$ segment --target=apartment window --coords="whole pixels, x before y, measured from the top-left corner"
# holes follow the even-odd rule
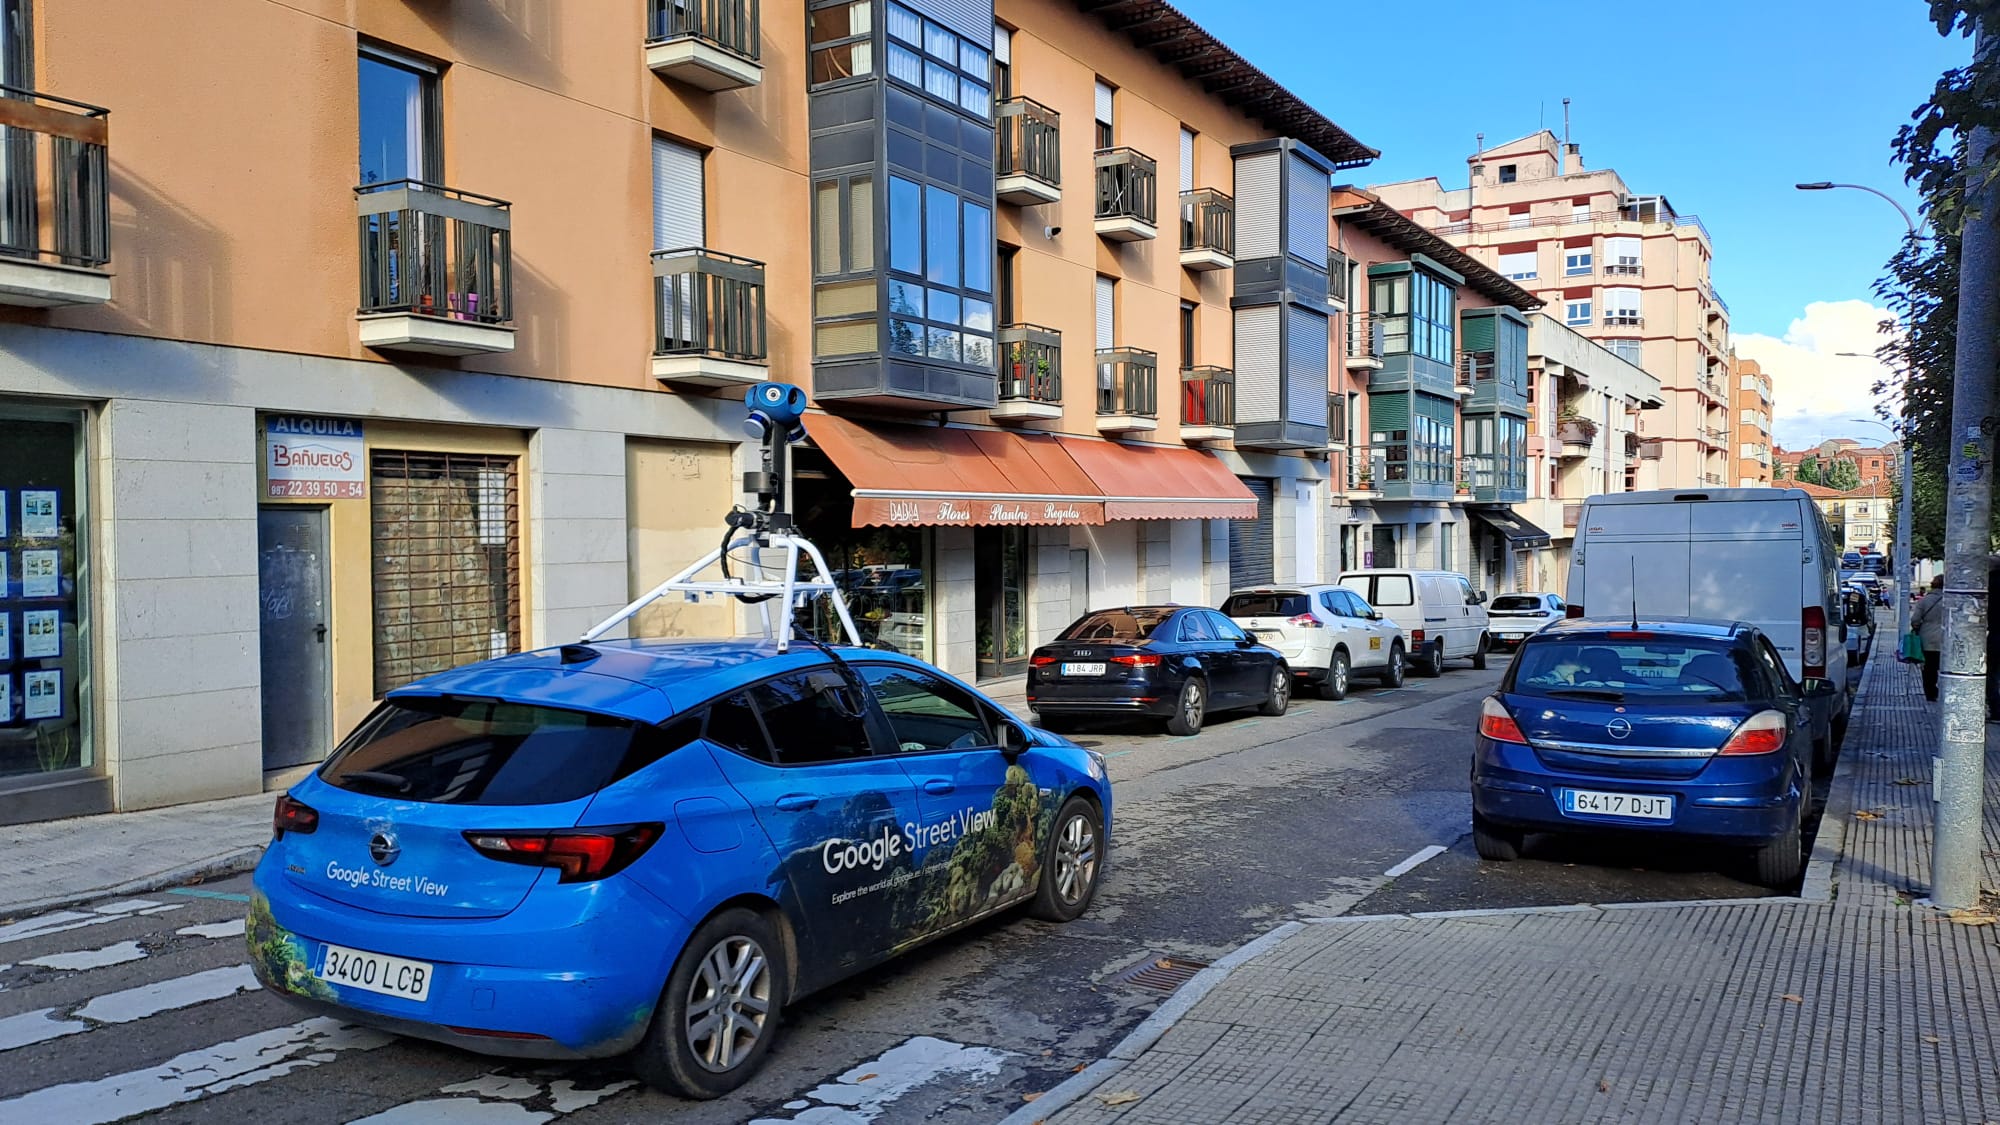
[[[0,84],[24,90],[32,90],[35,86],[33,74],[31,0],[0,0]]]
[[[1011,76],[1011,30],[997,24],[994,31],[994,46],[992,55],[991,82],[995,101],[1003,101],[1013,96]]]
[[[890,178],[889,298],[891,351],[987,368],[993,361],[994,306],[990,298],[995,248],[989,209],[941,188],[894,176]]]
[[[1004,324],[1020,323],[1016,305],[1016,271],[1018,263],[1019,247],[1001,243],[998,249],[997,271],[996,275],[999,323]]]
[[[814,186],[813,218],[814,228],[814,272],[817,279],[871,271],[875,268],[876,239],[874,230],[873,177],[868,173],[850,174],[817,181]]]
[[[1565,255],[1565,276],[1572,276],[1586,275],[1592,272],[1593,264],[1593,252],[1587,249],[1567,251]]]
[[[1108,149],[1114,147],[1114,97],[1115,89],[1100,79],[1095,82],[1095,140],[1097,149]]]
[[[657,136],[652,141],[654,250],[700,247],[705,244],[705,224],[704,155],[701,150]],[[833,245],[837,262],[838,242],[838,213],[836,209]],[[822,249],[822,272],[839,272],[838,268],[824,269],[826,257]]]
[[[873,0],[851,0],[844,4],[812,10],[808,14],[809,58],[809,75],[811,83],[818,85],[869,75],[874,69],[872,34]]]
[[[1574,201],[1572,205],[1571,222],[1588,222],[1592,213],[1588,199]]]
[[[364,47],[358,59],[359,167],[361,185],[412,180],[437,184],[443,179],[439,74],[436,67],[377,48]]]
[[[1012,51],[1004,29],[996,28],[996,53],[920,16],[905,6],[891,2],[886,5],[885,71],[890,78],[922,91],[937,100],[983,120],[991,120],[996,84],[1011,84],[1006,62],[997,51],[1003,43]],[[814,81],[831,80],[820,78],[816,67]]]
[[[1528,227],[1531,223],[1530,205],[1522,205],[1511,206],[1509,216],[1509,228],[1521,228]]]
[[[1514,183],[1518,180],[1517,165],[1509,164],[1499,166],[1499,183]]]
[[[1635,269],[1641,264],[1641,238],[1627,236],[1622,236],[1605,239],[1605,247],[1608,265],[1626,269]]]
[[[1454,364],[1453,291],[1445,283],[1420,271],[1373,279],[1371,283],[1370,309],[1383,328],[1383,354],[1419,354],[1445,364]]]
[[[1613,288],[1604,290],[1605,313],[1608,324],[1639,324],[1641,319],[1641,309],[1640,290],[1636,288]]]
[[[1565,323],[1570,326],[1585,326],[1590,324],[1592,319],[1592,303],[1589,299],[1578,301],[1569,301],[1565,303]]]
[[[1513,280],[1535,279],[1538,275],[1537,252],[1532,250],[1518,252],[1502,253],[1498,256],[1498,272]]]
[[[1195,189],[1195,147],[1196,133],[1183,125],[1179,130],[1180,154],[1180,190],[1186,193]]]
[[[1095,346],[1099,351],[1116,347],[1116,279],[1099,275],[1095,280]]]
[[[1196,326],[1197,306],[1194,302],[1182,301],[1180,308],[1180,344],[1181,352],[1180,369],[1185,370],[1196,367]]]
[[[1603,345],[1615,355],[1635,365],[1642,365],[1642,340],[1635,338],[1615,338],[1602,341]]]

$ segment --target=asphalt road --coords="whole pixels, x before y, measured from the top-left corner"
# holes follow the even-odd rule
[[[1456,666],[1438,680],[1412,679],[1398,692],[1362,686],[1342,703],[1300,700],[1284,718],[1217,717],[1200,737],[1182,740],[1129,724],[1093,724],[1072,735],[1108,754],[1117,803],[1106,883],[1088,915],[1064,927],[1011,915],[952,937],[795,1005],[765,1071],[732,1098],[689,1104],[634,1086],[617,1065],[526,1066],[308,1020],[249,981],[239,932],[246,878],[0,925],[0,1120],[72,1124],[142,1117],[161,1122],[564,1123],[798,1121],[819,1125],[990,1122],[1104,1053],[1168,994],[1114,978],[1157,961],[1205,963],[1283,921],[1302,916],[1572,902],[1724,897],[1768,892],[1711,869],[1730,858],[1674,849],[1540,843],[1516,864],[1482,864],[1471,854],[1466,783],[1468,740],[1479,701],[1500,675]],[[1385,872],[1421,854],[1425,861],[1393,879]]]

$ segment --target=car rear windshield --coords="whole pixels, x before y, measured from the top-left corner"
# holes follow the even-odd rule
[[[564,803],[588,795],[661,754],[664,732],[615,717],[532,705],[451,697],[392,698],[365,720],[321,768],[320,779],[343,789],[407,800],[444,804],[504,806]]]
[[[1224,603],[1222,611],[1225,615],[1235,618],[1264,617],[1294,617],[1310,613],[1310,598],[1304,593],[1274,593],[1252,593],[1231,595]]]
[[[1510,670],[1510,693],[1529,696],[1616,701],[1630,700],[1739,701],[1746,699],[1745,682],[1756,683],[1754,670],[1738,663],[1749,659],[1724,642],[1666,634],[1637,633],[1579,638],[1544,638],[1528,642]]]
[[[1539,597],[1516,595],[1496,597],[1490,606],[1493,611],[1532,611],[1544,608],[1542,601]]]
[[[1064,641],[1137,642],[1148,639],[1158,627],[1172,617],[1174,610],[1164,608],[1157,610],[1140,609],[1136,610],[1122,609],[1092,613],[1073,623],[1056,639]]]

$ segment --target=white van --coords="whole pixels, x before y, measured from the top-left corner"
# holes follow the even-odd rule
[[[1845,689],[1847,650],[1839,571],[1842,552],[1820,509],[1802,489],[1740,488],[1693,491],[1666,490],[1593,496],[1585,501],[1578,521],[1567,592],[1569,616],[1604,620],[1628,617],[1678,617],[1743,622],[1757,626],[1780,652],[1792,677],[1804,687],[1813,709],[1813,735],[1819,764],[1827,765],[1846,730],[1850,699]]]
[[[1485,592],[1474,592],[1467,577],[1453,572],[1386,569],[1369,569],[1343,572],[1337,584],[1353,592],[1402,629],[1408,645],[1409,667],[1425,676],[1440,676],[1446,659],[1469,658],[1474,669],[1484,669],[1490,644]]]

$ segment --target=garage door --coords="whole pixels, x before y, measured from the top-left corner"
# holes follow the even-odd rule
[[[1275,545],[1273,481],[1267,478],[1240,478],[1257,501],[1257,517],[1253,520],[1229,520],[1230,550],[1230,582],[1233,587],[1267,584],[1273,581]]]

